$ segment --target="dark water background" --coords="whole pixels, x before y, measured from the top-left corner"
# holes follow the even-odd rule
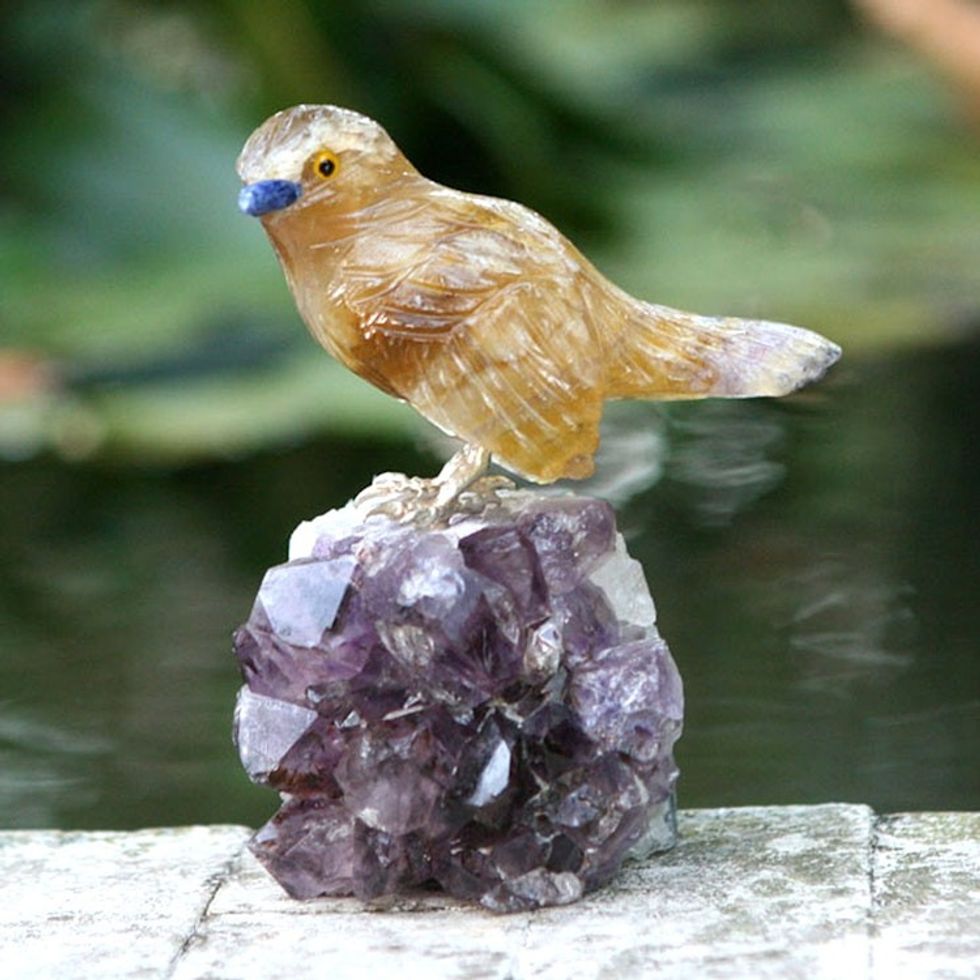
[[[977,434],[980,430],[980,343],[970,339],[956,346],[843,363],[830,383],[787,402],[703,403],[671,407],[632,406],[612,416],[600,487],[619,501],[620,522],[634,555],[644,562],[666,636],[685,678],[688,707],[680,754],[682,806],[858,801],[886,810],[980,809],[980,698]],[[120,828],[200,822],[261,822],[275,807],[274,794],[247,783],[230,742],[230,716],[239,679],[230,652],[230,632],[245,618],[264,568],[283,559],[287,535],[299,520],[340,504],[381,468],[432,473],[438,460],[405,444],[325,440],[293,450],[174,470],[36,459],[0,468],[0,514],[4,555],[0,578],[0,825],[11,827]]]

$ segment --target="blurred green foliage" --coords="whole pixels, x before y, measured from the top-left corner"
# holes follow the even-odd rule
[[[160,0],[36,0],[8,5],[0,38],[2,167],[0,194],[0,347],[35,353],[58,364],[58,387],[0,409],[0,452],[26,454],[52,442],[67,454],[122,453],[169,459],[237,453],[322,429],[366,433],[408,431],[417,424],[412,413],[345,374],[307,339],[258,223],[236,214],[234,159],[247,134],[271,112],[298,101],[348,104],[381,120],[423,172],[448,184],[518,199],[547,215],[614,279],[638,295],[698,311],[757,315],[810,325],[844,344],[850,355],[885,345],[935,341],[975,318],[980,274],[980,162],[977,140],[960,127],[950,98],[911,57],[863,34],[842,0],[810,0],[791,9],[776,0],[356,0],[340,5],[312,0],[164,2]]]

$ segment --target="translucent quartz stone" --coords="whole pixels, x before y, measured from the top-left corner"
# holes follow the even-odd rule
[[[354,503],[299,526],[291,543],[291,561],[268,572],[249,620],[236,634],[236,651],[246,683],[236,713],[236,739],[248,776],[283,793],[282,809],[252,838],[252,850],[287,891],[298,898],[351,894],[367,899],[434,884],[457,896],[503,912],[566,903],[607,882],[631,852],[644,855],[673,845],[672,791],[678,773],[671,753],[682,726],[683,700],[680,676],[655,624],[655,609],[640,567],[627,553],[609,505],[593,499],[502,492],[479,514],[458,515],[443,526],[421,528],[367,513]]]
[[[293,182],[280,207],[257,210],[284,269],[300,314],[316,339],[345,366],[380,389],[405,401],[445,432],[491,452],[498,463],[540,484],[591,474],[605,399],[662,399],[783,395],[821,376],[840,354],[840,348],[811,331],[763,321],[700,316],[637,300],[606,280],[556,228],[522,204],[445,188],[420,175],[379,124],[361,114],[335,106],[305,104],[275,114],[250,136],[237,162],[246,201],[280,195]],[[326,153],[333,164],[326,173],[317,166]]]

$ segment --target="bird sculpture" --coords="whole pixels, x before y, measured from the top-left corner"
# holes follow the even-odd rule
[[[636,299],[609,281],[543,217],[518,203],[446,188],[420,174],[378,123],[354,111],[329,105],[300,105],[274,114],[251,135],[238,158],[241,212],[260,217],[280,261],[297,306],[314,337],[345,366],[390,395],[408,402],[424,417],[466,445],[435,480],[424,482],[445,503],[485,471],[490,458],[509,470],[538,484],[591,475],[605,399],[665,400],[784,395],[820,377],[839,356],[839,347],[810,330],[758,320],[696,315]]]

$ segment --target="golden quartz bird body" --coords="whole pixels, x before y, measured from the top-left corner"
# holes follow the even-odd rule
[[[406,401],[444,431],[489,452],[505,468],[540,483],[592,473],[604,400],[615,398],[676,399],[783,395],[820,376],[839,357],[839,347],[809,330],[761,321],[698,316],[637,300],[608,281],[545,219],[518,203],[448,189],[420,175],[378,124],[353,111],[331,106],[300,105],[272,116],[248,140],[238,161],[244,211],[260,216],[278,255],[302,317],[317,340],[348,368],[393,396]]]

